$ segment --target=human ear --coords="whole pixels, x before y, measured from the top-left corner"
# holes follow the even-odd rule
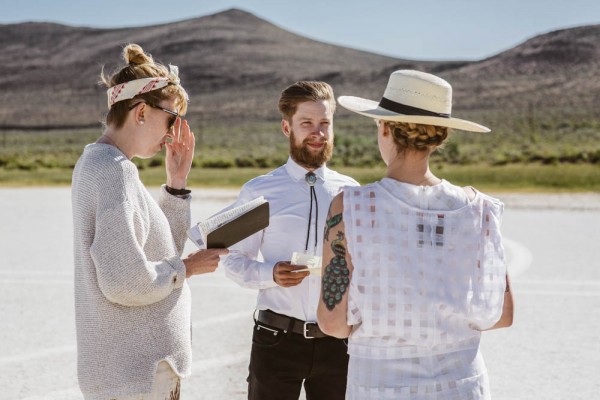
[[[382,122],[381,121],[380,126],[382,130],[382,135],[383,137],[387,137],[390,133],[390,129],[386,123]]]
[[[143,125],[145,122],[145,118],[144,118],[146,110],[146,104],[142,102],[137,106],[135,108],[135,112],[134,116],[136,124]]]
[[[285,136],[289,138],[290,136],[290,127],[289,123],[286,119],[282,119],[281,125],[282,131]]]

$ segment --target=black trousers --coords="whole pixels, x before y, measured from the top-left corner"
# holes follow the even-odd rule
[[[303,382],[307,400],[343,400],[345,396],[347,377],[348,358],[346,341],[332,337],[308,339],[297,333],[286,333],[257,322],[254,328],[248,380],[248,400],[298,400]]]

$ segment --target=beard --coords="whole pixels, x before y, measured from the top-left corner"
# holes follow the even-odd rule
[[[290,155],[292,159],[300,165],[306,168],[316,169],[320,167],[331,158],[333,150],[333,141],[324,141],[324,146],[318,153],[314,153],[309,147],[307,143],[311,142],[308,137],[303,141],[301,145],[297,145],[295,136],[292,129],[290,132]]]

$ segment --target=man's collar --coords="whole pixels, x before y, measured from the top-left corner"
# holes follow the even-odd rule
[[[285,166],[286,170],[293,180],[297,181],[304,180],[306,175],[309,171],[305,168],[301,166],[294,160],[290,156]],[[327,170],[326,164],[323,164],[321,167],[313,171],[315,175],[323,181],[325,181],[325,178]]]

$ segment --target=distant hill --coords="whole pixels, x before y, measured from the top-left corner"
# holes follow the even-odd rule
[[[402,68],[419,69],[435,73],[449,80],[456,89],[455,108],[463,110],[485,110],[503,108],[520,108],[533,105],[537,108],[562,108],[592,110],[600,99],[600,25],[561,30],[533,38],[514,48],[487,59],[475,62],[434,62],[398,59],[319,42],[294,34],[244,11],[233,9],[213,15],[161,25],[118,29],[96,29],[45,23],[0,24],[0,128],[17,127],[94,126],[106,110],[105,90],[97,84],[102,66],[110,72],[119,66],[121,47],[127,43],[139,43],[160,62],[176,64],[180,67],[182,82],[192,97],[188,115],[193,119],[256,118],[277,118],[276,103],[280,91],[289,84],[300,79],[326,80],[333,85],[337,95],[350,94],[379,98],[390,72]]]
[[[521,108],[528,105],[541,109],[553,109],[589,111],[597,110],[600,99],[600,25],[593,25],[555,31],[534,37],[515,47],[490,58],[481,61],[470,63],[448,72],[445,77],[456,85],[461,85],[465,90],[458,97],[462,106],[488,109],[496,107],[509,107]]]

